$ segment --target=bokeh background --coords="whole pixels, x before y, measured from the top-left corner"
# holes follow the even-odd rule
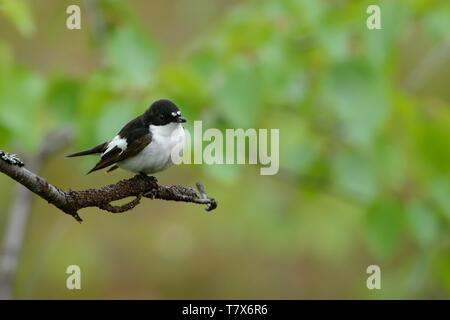
[[[0,148],[29,158],[38,153],[48,134],[70,126],[74,136],[71,144],[47,157],[38,172],[52,183],[64,189],[99,187],[131,176],[123,171],[84,175],[97,159],[65,159],[67,153],[92,146],[113,136],[125,122],[144,111],[154,99],[168,97],[180,105],[191,129],[193,120],[203,120],[206,128],[280,128],[280,172],[274,176],[261,176],[257,165],[181,165],[157,175],[160,183],[191,185],[202,180],[209,194],[219,200],[219,208],[207,214],[200,205],[147,200],[130,212],[117,216],[89,208],[79,212],[85,221],[79,224],[34,195],[13,285],[13,298],[136,298],[140,299],[207,298],[301,299],[310,298],[450,298],[450,78],[450,2],[425,0],[392,1],[226,0],[121,1],[117,0],[55,1],[0,0]],[[17,183],[0,174],[0,236],[4,236]],[[66,290],[66,267],[72,264],[81,266],[82,290]],[[66,29],[66,7],[71,4],[81,5],[82,30]],[[366,267],[372,264],[381,266],[382,290],[366,289]],[[382,30],[366,29],[367,5],[378,4],[381,8]]]

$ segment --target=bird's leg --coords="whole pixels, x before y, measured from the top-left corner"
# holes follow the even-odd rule
[[[157,180],[154,176],[150,176],[143,172],[139,172],[138,175],[140,177],[144,179],[150,179],[155,185],[159,182]],[[157,193],[157,191],[158,190],[154,189],[144,193],[143,192],[143,196],[148,197],[152,199],[154,199]]]
[[[157,177],[147,175],[147,174],[143,172],[139,172],[138,175],[139,176],[140,176],[145,179],[150,179],[155,183],[157,183],[158,182],[156,178]]]

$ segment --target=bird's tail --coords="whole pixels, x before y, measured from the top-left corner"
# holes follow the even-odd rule
[[[90,149],[78,152],[68,155],[66,156],[69,157],[76,157],[81,156],[94,154],[98,154],[104,152],[106,148],[107,144],[108,143],[104,143]]]

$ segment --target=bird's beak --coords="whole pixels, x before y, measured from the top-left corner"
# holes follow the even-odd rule
[[[187,120],[184,118],[180,116],[179,115],[176,119],[176,122],[179,123],[185,123]]]

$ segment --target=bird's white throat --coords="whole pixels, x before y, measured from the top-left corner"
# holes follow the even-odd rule
[[[154,125],[150,125],[149,128],[152,135],[152,136],[169,137],[173,135],[178,133],[181,129],[182,132],[183,128],[180,123],[171,123],[164,125],[160,126]]]

